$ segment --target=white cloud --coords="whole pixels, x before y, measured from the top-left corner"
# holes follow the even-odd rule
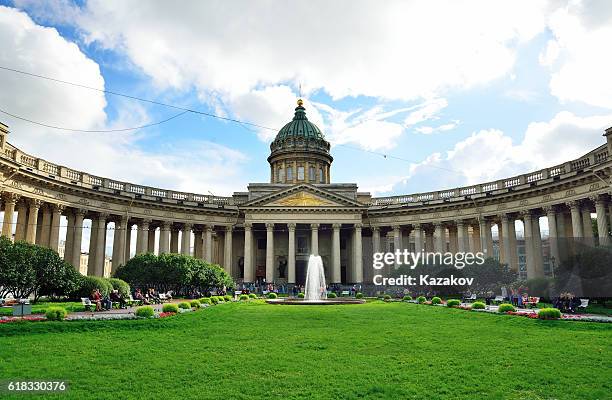
[[[440,125],[436,127],[427,126],[423,126],[415,128],[415,130],[419,133],[428,135],[433,133],[450,131],[457,127],[459,125],[460,121],[456,120],[452,120],[454,121],[444,124]]]
[[[353,0],[263,4],[246,1],[224,2],[183,2],[179,8],[172,2],[135,2],[90,0],[79,10],[70,9],[68,19],[78,26],[86,41],[124,53],[160,86],[184,89],[194,87],[201,91],[237,96],[263,86],[301,82],[308,92],[321,87],[335,99],[361,95],[390,99],[432,98],[449,88],[468,88],[484,84],[508,74],[514,65],[516,48],[520,44],[531,39],[544,29],[544,3],[540,1],[507,2],[473,1],[417,2],[394,1],[378,2]],[[64,13],[64,1],[57,10],[31,1],[21,0],[18,4],[42,16],[57,20],[57,14]],[[296,24],[296,18],[306,24]]]
[[[433,118],[438,118],[437,116],[440,112],[442,110],[448,106],[447,100],[443,98],[436,99],[430,100],[423,104],[416,110],[412,112],[408,115],[404,121],[404,125],[407,126],[415,125]]]
[[[438,190],[492,181],[553,166],[582,156],[591,150],[605,143],[602,134],[612,119],[612,115],[580,117],[568,112],[560,112],[548,122],[534,122],[528,125],[522,141],[515,145],[512,139],[501,131],[496,129],[482,130],[455,144],[452,150],[442,153],[433,153],[420,163],[412,164],[404,181],[414,181],[423,190]]]
[[[210,190],[217,194],[228,194],[247,181],[239,169],[247,159],[242,153],[217,144],[201,141],[190,143],[180,142],[174,147],[165,148],[156,153],[143,151],[139,145],[140,133],[110,133],[100,134],[68,133],[32,125],[3,115],[0,119],[10,126],[9,141],[26,152],[42,158],[93,174],[147,185],[160,186],[171,189],[205,193]],[[146,110],[136,103],[126,102],[119,107],[119,116],[109,122],[105,113],[106,100],[103,94],[74,87],[0,71],[0,103],[8,112],[46,123],[79,129],[108,129],[142,125],[151,120]],[[0,43],[12,51],[0,52],[0,64],[57,78],[72,81],[99,88],[104,88],[104,81],[97,63],[90,59],[74,44],[61,37],[56,29],[39,26],[24,13],[11,8],[0,7]],[[198,173],[194,173],[194,165],[198,165]]]
[[[609,75],[612,70],[612,53],[607,50],[612,42],[612,3],[604,1],[572,1],[565,7],[559,8],[551,15],[548,25],[553,35],[553,39],[548,44],[545,50],[540,56],[540,63],[545,66],[550,67],[552,73],[550,84],[551,93],[563,102],[577,101],[596,106],[612,109],[612,80]]]

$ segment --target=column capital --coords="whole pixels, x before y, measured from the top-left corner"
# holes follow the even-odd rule
[[[144,230],[148,230],[149,228],[149,224],[153,221],[150,219],[144,219],[142,220],[141,220],[139,224],[138,224],[140,228]]]
[[[576,200],[572,200],[574,201],[570,201],[566,202],[567,207],[568,207],[572,210],[580,210],[580,202]]]
[[[205,225],[204,228],[204,230],[208,232],[208,231],[212,231],[214,229],[214,225]]]
[[[434,228],[442,228],[444,224],[442,223],[444,222],[437,221],[435,222],[433,222]]]
[[[557,207],[556,207],[553,205],[548,205],[550,206],[545,206],[541,208],[545,211],[545,213],[548,215],[553,215],[557,213]]]
[[[273,231],[273,230],[275,226],[275,224],[273,223],[266,223],[265,226],[267,231]]]
[[[17,203],[20,198],[20,195],[10,192],[3,192],[1,198],[7,203],[11,203],[14,205]]]
[[[183,225],[183,229],[184,231],[188,231],[192,229],[193,228],[193,224],[189,223],[184,223]]]
[[[416,223],[412,224],[413,229],[416,230],[421,230],[422,228],[422,224],[420,223]]]
[[[161,229],[164,230],[171,230],[173,225],[173,222],[169,221],[162,221],[162,224]]]
[[[79,216],[84,218],[88,211],[89,210],[81,208],[77,208],[73,210],[75,211],[74,212],[75,216]]]
[[[294,231],[296,228],[296,223],[288,223],[287,226],[290,231]]]
[[[374,226],[371,228],[373,232],[380,232],[380,227],[378,226]]]
[[[40,209],[44,203],[42,200],[34,199],[29,199],[29,206],[33,208]]]
[[[332,223],[332,228],[335,229],[341,229],[342,224],[338,223],[334,223],[333,225]]]
[[[105,212],[99,212],[98,215],[98,219],[106,221],[108,219],[109,215],[109,213]]]
[[[393,227],[392,225],[392,230],[395,231],[399,231],[401,230],[401,226],[399,225],[394,225]]]
[[[518,214],[524,219],[532,220],[533,214],[531,210],[523,210]]]
[[[312,223],[310,224],[311,230],[317,230],[320,226],[320,224],[318,223]]]
[[[229,225],[231,226],[225,226],[225,231],[229,233],[231,233],[233,230],[233,226]]]
[[[61,214],[65,211],[66,207],[65,205],[59,204],[52,204],[51,207],[52,212]]]
[[[363,224],[359,223],[355,223],[354,225],[354,229],[357,230],[361,230],[363,226]]]
[[[252,228],[252,226],[253,224],[249,222],[245,222],[243,225],[246,232],[248,230],[249,232]]]
[[[508,214],[504,213],[498,215],[499,220],[503,223],[506,223],[510,221],[510,218]]]

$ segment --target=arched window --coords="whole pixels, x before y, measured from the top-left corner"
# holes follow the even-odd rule
[[[293,167],[287,167],[286,176],[287,182],[289,182],[293,181]]]
[[[315,176],[315,168],[314,166],[310,166],[309,169],[309,181],[311,182],[315,182],[316,177]]]
[[[304,180],[304,168],[303,166],[299,166],[297,171],[298,175],[298,177],[297,175],[298,180]]]
[[[323,168],[319,168],[319,182],[321,183],[325,183],[324,177]]]

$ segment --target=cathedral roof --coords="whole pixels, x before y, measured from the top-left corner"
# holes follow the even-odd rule
[[[298,105],[295,109],[293,120],[286,124],[278,133],[274,141],[283,141],[289,138],[297,138],[325,140],[323,134],[317,125],[309,121],[306,115],[305,109],[302,104],[303,104],[302,99],[298,100]]]

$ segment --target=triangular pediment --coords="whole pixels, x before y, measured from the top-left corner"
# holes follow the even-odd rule
[[[242,207],[267,207],[276,208],[313,207],[317,208],[334,207],[364,207],[364,205],[346,197],[321,188],[306,184],[302,184],[281,190],[243,204]]]

